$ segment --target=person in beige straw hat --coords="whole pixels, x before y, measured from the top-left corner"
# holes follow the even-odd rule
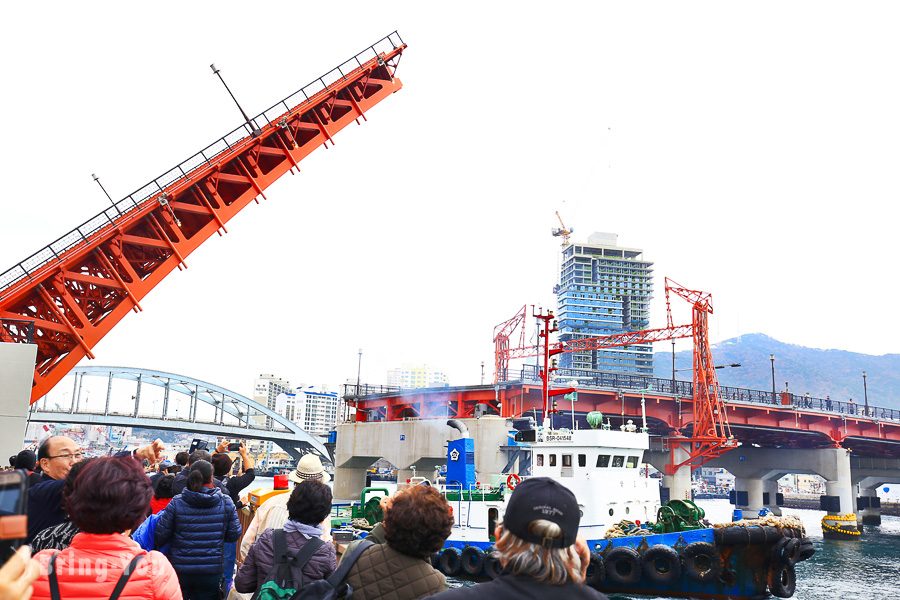
[[[243,537],[238,555],[240,562],[244,559],[253,543],[267,529],[274,529],[282,527],[288,518],[287,502],[290,496],[288,492],[269,499],[258,508]],[[330,478],[318,456],[311,454],[306,454],[298,462],[295,470],[288,475],[288,479],[296,484],[311,480],[320,481],[324,483],[330,482]],[[331,541],[331,525],[329,514],[319,527],[323,532],[321,538],[327,542]]]

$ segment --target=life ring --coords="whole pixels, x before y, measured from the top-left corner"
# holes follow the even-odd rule
[[[693,542],[684,548],[682,555],[683,568],[685,573],[692,579],[699,582],[710,582],[715,580],[719,576],[721,569],[721,564],[720,557],[715,547],[711,543],[705,542]]]
[[[772,565],[769,570],[768,575],[768,585],[770,593],[779,598],[788,598],[792,597],[796,589],[796,573],[793,565],[783,563],[779,565]]]
[[[439,559],[439,569],[443,574],[453,576],[459,574],[462,564],[460,549],[450,547],[452,548],[445,548],[441,553]]]
[[[641,558],[637,551],[629,547],[624,546],[613,548],[606,556],[604,560],[605,566],[605,573],[607,581],[615,586],[631,586],[637,583],[641,577]]]
[[[597,553],[591,553],[589,564],[587,569],[585,583],[591,587],[598,588],[603,585],[605,577],[605,564],[602,556]]]
[[[669,546],[661,544],[656,544],[648,549],[642,556],[643,572],[646,578],[652,582],[660,584],[669,584],[679,579],[682,571],[681,559],[675,549]]]
[[[508,489],[514,490],[521,481],[521,477],[517,474],[513,473],[510,473],[507,478],[506,483]]]
[[[484,565],[484,553],[480,548],[473,546],[466,546],[461,552],[462,571],[466,574],[475,577],[481,575]]]

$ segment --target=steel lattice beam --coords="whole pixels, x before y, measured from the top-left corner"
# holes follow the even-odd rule
[[[165,185],[156,184],[159,190],[123,213],[116,204],[116,213],[104,213],[108,222],[84,235],[79,227],[72,243],[66,238],[66,250],[57,253],[52,244],[44,255],[52,257],[32,269],[28,260],[16,266],[26,273],[0,290],[0,318],[33,321],[38,352],[31,402],[43,396],[85,356],[93,358],[92,349],[129,311],[141,311],[140,301],[173,270],[186,268],[186,258],[212,235],[225,231],[225,224],[286,172],[292,171],[316,148],[334,143],[334,134],[362,118],[369,109],[403,87],[393,73],[405,45],[393,43],[393,50],[372,53],[373,57],[365,62],[356,57],[353,69],[337,69],[341,75],[329,85],[320,78],[323,88],[300,103],[269,120],[258,135],[248,135],[230,142],[225,137],[222,151],[202,159],[193,169],[178,168],[181,174]]]

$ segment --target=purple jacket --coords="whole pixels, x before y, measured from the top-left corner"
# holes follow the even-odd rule
[[[243,593],[254,592],[266,581],[274,566],[273,529],[267,529],[252,545],[243,564],[234,580],[234,586],[237,591]],[[326,579],[336,569],[336,554],[334,545],[330,543],[324,543],[313,555],[302,571],[304,582]],[[296,554],[308,541],[305,535],[297,531],[285,530],[288,550],[292,554]]]

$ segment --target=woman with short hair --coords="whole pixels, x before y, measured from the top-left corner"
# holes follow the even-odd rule
[[[157,600],[182,598],[175,572],[165,556],[156,551],[146,552],[128,537],[130,531],[143,521],[148,512],[151,491],[148,479],[137,462],[130,457],[101,457],[83,466],[75,478],[65,502],[65,509],[74,524],[80,531],[73,539],[70,546],[62,551],[46,550],[38,553],[35,558],[41,563],[41,575],[35,583],[33,599],[51,599],[51,587],[54,577],[61,598],[85,600],[107,600],[121,577],[128,577],[121,597]],[[52,563],[54,576],[48,573]]]
[[[217,600],[224,570],[224,547],[226,542],[236,542],[242,529],[232,500],[215,485],[213,477],[213,467],[205,460],[198,460],[190,466],[185,489],[170,502],[160,514],[155,531],[156,548],[170,543],[169,556],[177,574],[185,600]]]
[[[430,563],[431,555],[441,549],[452,528],[453,522],[450,506],[442,495],[432,487],[416,485],[401,491],[384,503],[384,517],[382,523],[384,543],[377,543],[364,550],[351,568],[345,580],[353,588],[353,600],[377,600],[383,598],[394,600],[414,600],[435,594],[446,588],[446,579]],[[351,544],[343,555],[349,557],[355,546]]]
[[[243,593],[254,592],[264,583],[276,564],[274,539],[278,531],[283,531],[288,553],[293,556],[313,540],[320,545],[299,573],[291,573],[297,588],[303,583],[327,578],[335,570],[336,556],[334,544],[319,541],[322,531],[318,526],[331,511],[332,493],[328,486],[318,481],[310,480],[296,485],[287,502],[288,518],[282,530],[268,529],[253,543],[234,581],[236,590]]]

